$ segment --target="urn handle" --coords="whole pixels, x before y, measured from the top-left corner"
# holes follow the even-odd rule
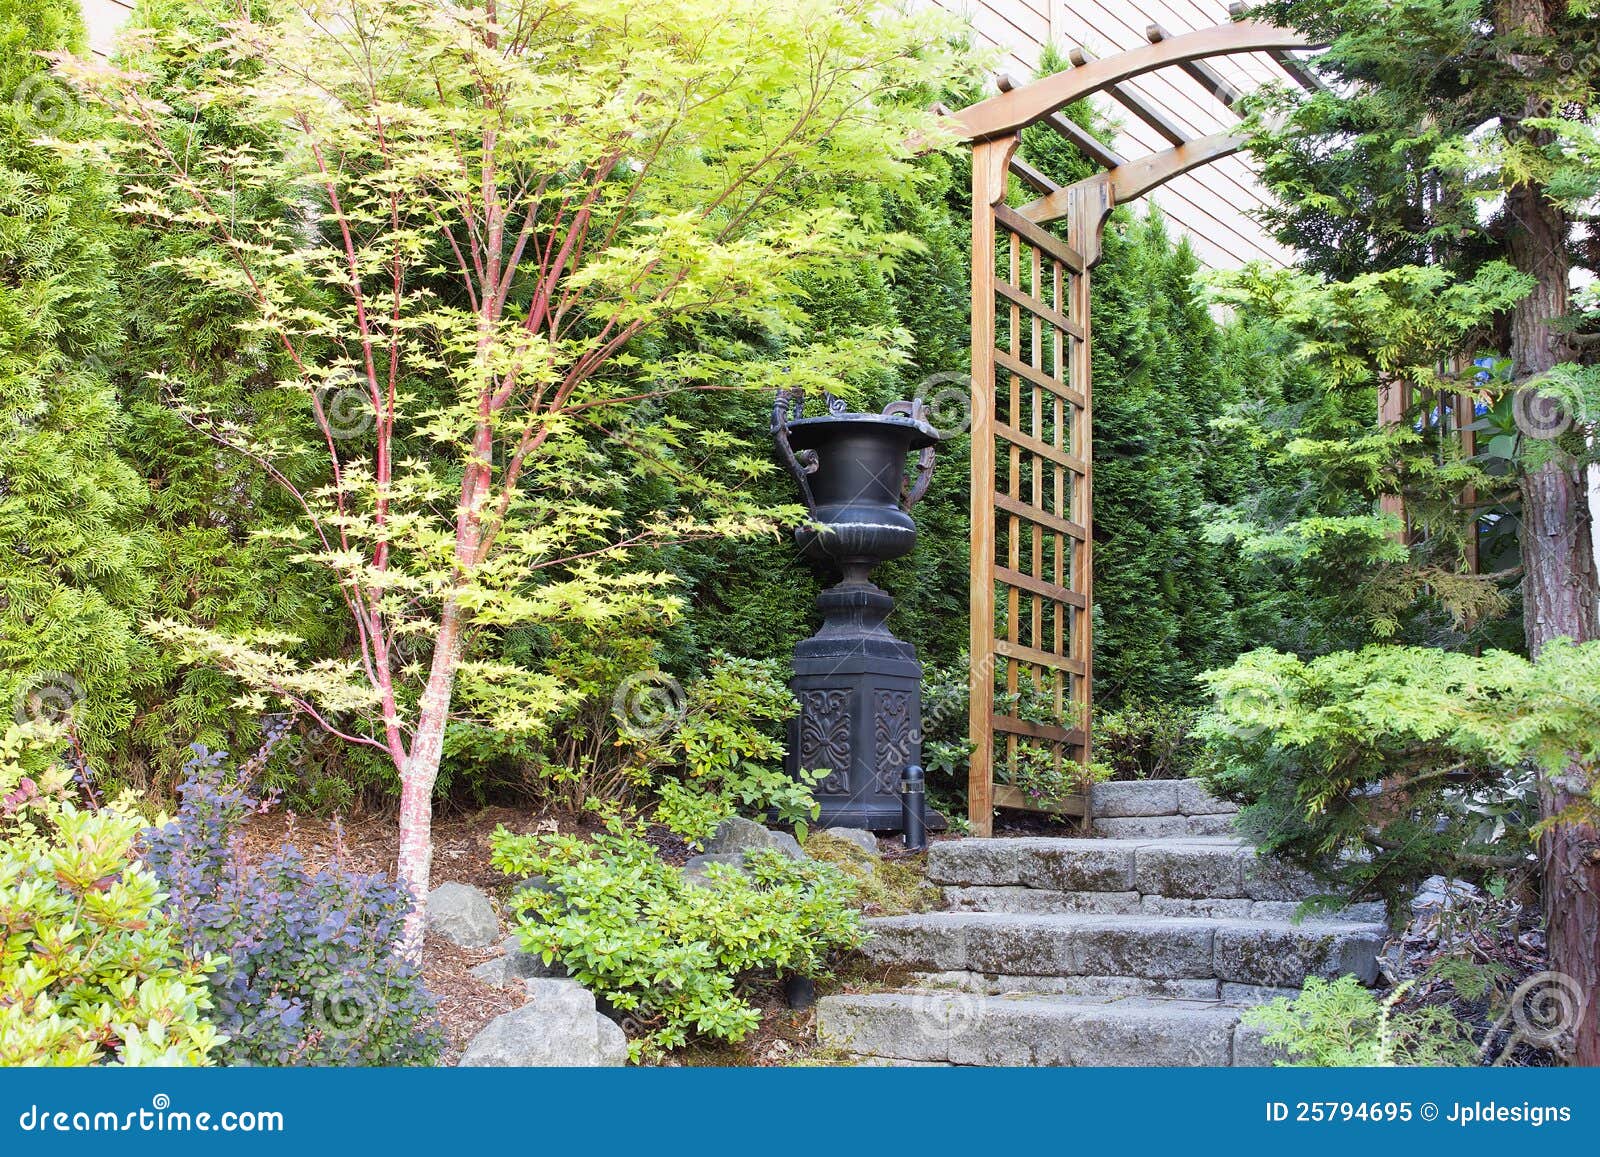
[[[803,415],[804,399],[804,388],[785,388],[778,388],[774,403],[771,426],[773,437],[782,460],[797,482],[806,509],[815,517],[816,505],[808,477],[818,469],[818,459],[815,450],[806,450],[796,453],[790,444],[788,424],[792,420],[797,420]]]
[[[925,495],[930,485],[935,459],[935,446],[929,445],[920,451],[917,461],[917,473],[915,479],[907,479],[902,482],[901,501],[908,511]],[[887,416],[904,416],[916,421],[924,421],[926,406],[919,398],[908,401],[895,401],[882,411]]]

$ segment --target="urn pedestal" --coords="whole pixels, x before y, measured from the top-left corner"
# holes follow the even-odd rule
[[[902,828],[901,779],[907,767],[921,762],[920,667],[914,646],[895,637],[885,623],[895,601],[869,579],[877,563],[908,554],[915,544],[915,525],[908,511],[927,489],[938,435],[907,403],[897,403],[880,415],[833,412],[805,419],[799,396],[784,391],[774,409],[773,430],[780,454],[796,479],[814,523],[796,530],[796,541],[809,562],[840,572],[840,580],[816,599],[824,620],[818,632],[795,647],[793,689],[801,710],[790,726],[787,765],[791,775],[804,770],[827,772],[814,789],[821,811],[817,824],[896,832]],[[907,485],[906,455],[921,451],[917,480]]]

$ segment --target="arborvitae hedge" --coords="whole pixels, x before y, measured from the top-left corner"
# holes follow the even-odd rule
[[[138,679],[135,619],[148,590],[150,556],[132,521],[143,491],[140,478],[114,451],[124,419],[106,373],[124,339],[110,238],[117,228],[107,201],[109,187],[87,160],[66,160],[39,139],[82,140],[100,129],[94,118],[46,74],[42,51],[82,49],[83,31],[75,6],[54,0],[0,0],[0,275],[0,592],[0,711],[72,719],[87,751],[102,755],[133,716],[130,687]]]
[[[287,357],[269,334],[242,334],[237,325],[247,312],[239,300],[201,289],[173,266],[196,255],[189,235],[134,218],[116,249],[128,340],[116,368],[127,418],[122,450],[149,483],[138,516],[154,549],[153,596],[144,617],[178,619],[225,630],[260,629],[296,634],[317,654],[335,653],[348,635],[348,618],[335,588],[289,561],[281,545],[252,538],[256,530],[287,524],[296,516],[290,495],[253,463],[191,427],[171,404],[168,390],[148,376],[157,371],[180,383],[183,398],[249,430],[256,439],[311,446],[314,427],[304,394],[275,384],[294,374]],[[231,707],[238,686],[215,669],[176,665],[168,654],[156,652],[149,657],[138,717],[117,755],[124,775],[168,784],[189,757],[189,744],[199,741],[215,749],[248,750],[258,737],[260,721]],[[174,148],[191,132],[256,145],[224,109],[195,109],[185,96],[195,76],[173,75],[163,78]],[[184,27],[204,43],[219,20],[235,16],[234,0],[144,0],[137,17],[145,27]],[[274,770],[298,764],[297,779],[317,797],[318,757],[293,741],[280,747]],[[326,458],[309,452],[289,476],[304,490],[319,486]],[[280,208],[287,221],[298,212],[281,190],[253,187],[244,194]],[[347,795],[336,781],[322,803],[344,803]],[[328,746],[323,758],[349,759],[348,752]]]
[[[1254,642],[1238,615],[1259,593],[1260,574],[1242,573],[1234,549],[1207,541],[1204,531],[1208,505],[1228,502],[1257,479],[1248,453],[1210,424],[1240,397],[1241,377],[1228,362],[1233,349],[1193,290],[1198,265],[1186,241],[1174,246],[1158,212],[1107,231],[1104,258],[1092,277],[1093,314],[1096,693],[1101,702],[1116,703],[1126,698],[1193,699],[1197,673],[1228,662]]]

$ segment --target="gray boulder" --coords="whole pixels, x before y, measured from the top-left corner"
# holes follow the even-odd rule
[[[507,979],[506,959],[502,956],[473,966],[469,971],[476,978],[495,987],[504,987]]]
[[[530,998],[525,1005],[495,1018],[470,1041],[460,1061],[460,1067],[586,1067],[622,1065],[626,1059],[626,1040],[619,1028],[597,1013],[594,994],[571,979],[538,978],[524,981]]]
[[[698,885],[710,885],[710,877],[706,869],[715,864],[723,864],[729,866],[742,873],[746,854],[742,852],[708,853],[695,856],[686,861],[683,867],[686,882]]]
[[[1459,908],[1479,898],[1482,894],[1477,887],[1466,881],[1436,875],[1427,878],[1420,884],[1417,892],[1411,903],[1411,910],[1415,916],[1429,916],[1450,908]]]
[[[822,830],[820,834],[853,844],[871,856],[877,857],[881,855],[877,839],[873,833],[865,829],[845,827],[835,827]]]
[[[494,944],[500,934],[498,920],[493,904],[488,895],[476,887],[455,882],[445,882],[429,893],[426,905],[426,923],[428,932],[438,935],[461,947],[480,948]]]
[[[501,944],[503,955],[473,967],[470,972],[479,979],[499,988],[513,987],[521,984],[524,980],[538,978],[564,978],[568,976],[566,968],[556,959],[547,965],[539,954],[523,952],[519,938],[511,935]]]
[[[731,817],[720,824],[704,849],[707,854],[741,853],[769,849],[776,850],[791,859],[798,860],[805,858],[804,853],[793,836],[787,833],[774,831],[743,817]]]
[[[602,1014],[597,1014],[596,1020],[598,1057],[596,1064],[601,1067],[619,1067],[625,1065],[628,1058],[628,1042],[625,1032],[615,1021]]]
[[[526,952],[519,949],[504,956],[506,982],[508,986],[524,980],[542,978],[566,978],[569,974],[566,966],[555,958],[547,965],[539,954]]]
[[[561,891],[558,887],[548,882],[543,875],[530,875],[512,885],[510,892],[513,897],[520,893],[527,891],[534,891],[557,894]]]
[[[1411,903],[1411,919],[1402,936],[1402,940],[1418,940],[1434,943],[1445,941],[1454,942],[1467,933],[1466,925],[1471,924],[1455,915],[1479,902],[1484,894],[1477,887],[1466,881],[1435,875],[1423,881]]]

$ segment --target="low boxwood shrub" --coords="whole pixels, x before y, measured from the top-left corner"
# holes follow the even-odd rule
[[[225,1042],[205,1016],[212,999],[205,972],[222,962],[185,946],[180,931],[160,908],[163,895],[158,878],[133,858],[133,847],[144,820],[114,809],[87,810],[60,796],[49,807],[49,826],[42,829],[30,821],[27,837],[0,823],[0,1035],[0,1065],[204,1065]],[[22,811],[20,793],[35,805],[41,797],[37,782],[27,777],[6,799],[8,819]]]
[[[225,754],[197,747],[180,791],[182,803],[172,822],[147,832],[146,860],[171,895],[166,904],[190,949],[224,958],[211,977],[215,1020],[229,1036],[221,1055],[227,1063],[286,1065],[404,1065],[432,1063],[443,1043],[432,998],[418,968],[399,953],[402,925],[412,901],[403,885],[381,874],[360,874],[337,862],[316,868],[291,846],[253,862],[244,855],[235,834],[241,820],[265,806],[243,786],[228,783]]]
[[[501,828],[492,839],[494,864],[509,875],[542,875],[548,888],[521,890],[514,899],[522,945],[548,962],[559,960],[574,978],[644,1025],[646,1037],[633,1043],[636,1056],[684,1045],[693,1034],[737,1043],[757,1026],[759,1013],[740,991],[744,983],[759,974],[818,976],[826,971],[830,953],[860,945],[864,934],[849,882],[835,866],[815,861],[792,861],[771,850],[748,855],[743,872],[731,865],[713,864],[697,879],[660,859],[638,831],[614,819],[606,832],[591,839],[563,836],[515,835]]]

